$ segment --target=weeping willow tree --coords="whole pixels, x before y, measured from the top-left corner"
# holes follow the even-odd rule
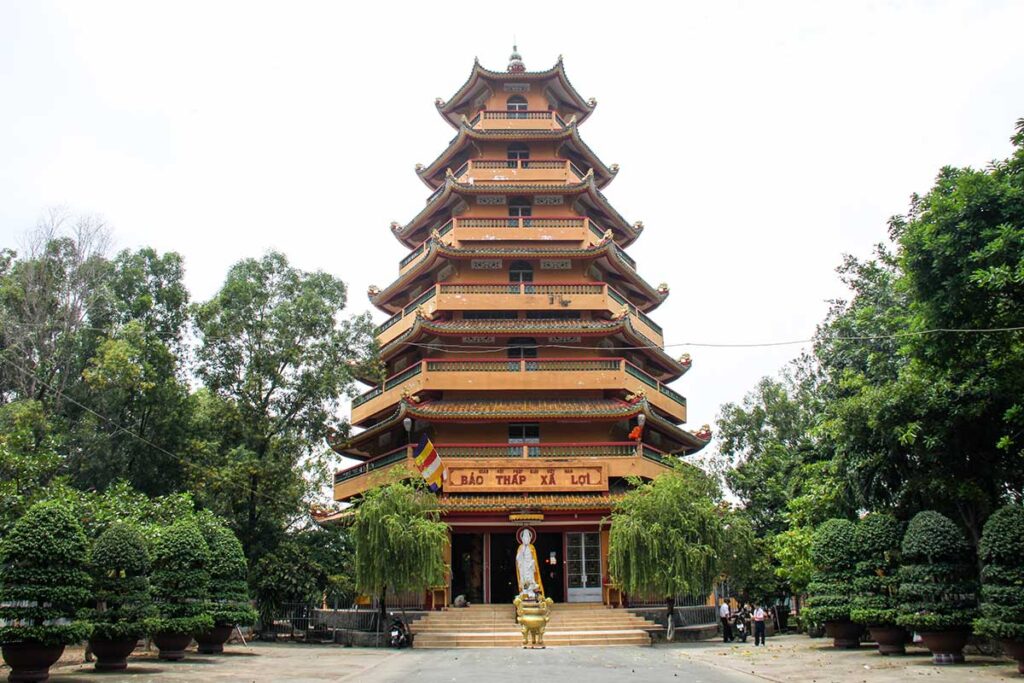
[[[448,525],[442,522],[436,496],[425,489],[420,478],[397,475],[388,484],[369,490],[357,506],[352,531],[355,554],[356,591],[379,598],[382,622],[385,616],[385,600],[388,589],[395,593],[426,588],[443,583],[447,569],[443,557],[443,549],[448,537]]]
[[[673,634],[675,596],[707,591],[718,575],[726,533],[723,511],[717,506],[722,495],[715,483],[698,468],[680,462],[671,470],[646,483],[636,480],[631,481],[633,487],[612,510],[608,558],[611,577],[622,590],[635,595],[660,595],[666,598],[669,639]]]

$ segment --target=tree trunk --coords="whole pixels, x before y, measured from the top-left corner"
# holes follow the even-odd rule
[[[382,633],[385,629],[386,613],[386,593],[387,589],[386,584],[382,587],[379,608],[381,609],[378,617],[380,626],[379,629]]]

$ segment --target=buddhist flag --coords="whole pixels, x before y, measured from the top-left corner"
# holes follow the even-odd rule
[[[446,471],[440,456],[434,448],[433,444],[424,433],[416,449],[414,457],[415,464],[432,493],[441,490]]]

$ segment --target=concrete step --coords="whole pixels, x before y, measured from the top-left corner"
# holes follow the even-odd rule
[[[598,646],[619,645],[650,646],[651,640],[646,632],[637,630],[617,630],[613,631],[593,632],[566,631],[545,633],[544,640],[546,646]],[[457,633],[418,635],[414,638],[414,648],[497,647],[522,647],[522,635],[518,632],[498,632],[486,634]]]

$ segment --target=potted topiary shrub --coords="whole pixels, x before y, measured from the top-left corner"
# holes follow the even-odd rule
[[[808,587],[809,598],[804,614],[809,621],[824,625],[826,634],[833,639],[833,648],[854,648],[859,647],[863,626],[850,620],[850,613],[854,568],[857,562],[856,531],[854,522],[843,519],[830,519],[821,524],[814,532],[811,550],[811,558],[816,571]]]
[[[159,615],[152,624],[153,641],[159,649],[159,658],[171,661],[182,660],[193,634],[213,628],[213,620],[207,611],[209,576],[207,569],[209,550],[196,524],[190,520],[180,520],[169,526],[159,529],[153,552],[152,592]]]
[[[982,586],[981,617],[974,622],[974,630],[977,634],[999,640],[1005,653],[1017,661],[1019,673],[1024,673],[1024,507],[1017,505],[1008,505],[995,512],[985,524],[979,547],[979,554],[984,566],[982,573]]]
[[[8,681],[48,681],[50,667],[58,661],[67,644],[77,643],[89,636],[89,623],[75,619],[88,600],[90,580],[85,568],[88,545],[82,526],[70,511],[52,502],[41,502],[31,507],[15,524],[0,546],[0,643],[4,660],[11,668]]]
[[[103,532],[96,541],[91,552],[89,564],[93,579],[93,606],[87,613],[94,627],[88,643],[96,657],[95,669],[101,671],[121,670],[127,668],[127,660],[140,638],[146,635],[148,622],[155,616],[155,608],[152,604],[148,577],[149,561],[145,539],[137,527],[126,523],[115,523]]]
[[[881,655],[904,654],[908,632],[897,624],[899,550],[902,537],[901,523],[888,513],[870,513],[856,524],[856,541],[861,561],[856,565],[853,586],[855,593],[851,601],[850,617],[852,621],[866,626],[872,639],[877,643]]]
[[[247,565],[242,546],[235,534],[212,515],[201,518],[200,526],[210,551],[209,573],[210,577],[209,602],[209,612],[213,620],[213,628],[195,633],[199,653],[212,654],[223,652],[225,643],[236,625],[251,625],[257,617],[256,610],[251,606],[246,578]]]
[[[963,663],[963,649],[967,642],[977,610],[975,570],[972,560],[973,554],[960,529],[948,518],[934,511],[924,511],[916,515],[909,524],[902,543],[902,559],[900,573],[898,625],[919,633],[925,645],[932,653],[933,664]]]

